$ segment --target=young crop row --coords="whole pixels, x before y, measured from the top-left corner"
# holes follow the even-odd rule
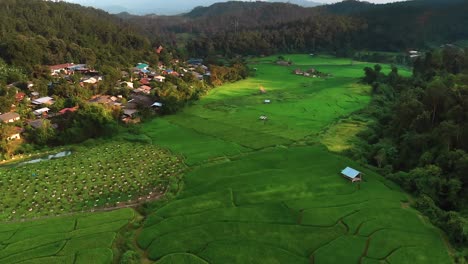
[[[87,148],[83,146],[77,147],[70,156],[58,159],[32,164],[0,168],[0,219],[7,220],[60,214],[77,211],[86,211],[103,207],[114,207],[126,202],[135,202],[156,197],[163,194],[167,189],[169,184],[178,181],[177,177],[184,168],[179,158],[167,152],[152,145],[147,145],[124,142],[112,142]]]

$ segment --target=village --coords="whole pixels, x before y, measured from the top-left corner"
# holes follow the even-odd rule
[[[16,149],[17,145],[21,143],[25,130],[40,130],[46,126],[56,130],[64,129],[62,119],[81,110],[78,104],[63,103],[64,99],[70,101],[67,97],[57,91],[55,85],[61,84],[78,86],[86,91],[89,96],[83,102],[87,104],[98,104],[114,114],[115,118],[123,124],[132,124],[141,122],[141,115],[160,115],[165,105],[164,100],[160,96],[164,88],[170,87],[177,90],[177,84],[182,80],[202,83],[210,77],[210,72],[207,66],[203,65],[203,59],[192,59],[182,62],[174,58],[169,67],[160,62],[153,66],[148,63],[142,62],[129,69],[120,71],[120,78],[115,82],[110,84],[114,88],[106,89],[105,93],[100,92],[99,85],[102,85],[107,76],[97,71],[85,64],[79,64],[69,63],[47,66],[49,83],[46,91],[39,89],[34,81],[10,83],[5,88],[9,94],[15,94],[11,107],[4,107],[4,111],[0,112],[1,136],[5,146],[12,145],[11,149]],[[8,151],[9,147],[5,147],[7,156],[11,155],[14,151]]]

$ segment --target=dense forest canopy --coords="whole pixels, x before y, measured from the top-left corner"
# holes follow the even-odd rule
[[[135,32],[133,27],[106,12],[92,8],[86,8],[78,5],[61,2],[55,3],[37,0],[1,0],[0,5],[0,56],[5,62],[31,70],[37,65],[52,65],[66,62],[85,63],[91,66],[115,65],[129,65],[148,55],[151,47],[149,40]]]
[[[442,49],[429,52],[415,61],[413,78],[400,77],[396,68],[388,75],[382,74],[380,66],[365,69],[364,82],[372,85],[374,94],[373,101],[366,111],[376,122],[371,124],[367,130],[360,135],[365,140],[352,155],[357,159],[364,158],[365,162],[374,165],[390,178],[398,183],[405,189],[417,196],[416,206],[427,214],[433,222],[445,230],[456,244],[468,243],[468,234],[465,228],[466,220],[455,211],[466,212],[468,180],[466,172],[468,163],[468,49],[461,49],[450,44]]]
[[[456,0],[411,1],[380,5],[351,0],[335,4],[311,8],[284,3],[246,2],[232,2],[215,4],[209,7],[200,7],[182,16],[138,16],[120,15],[125,19],[140,26],[140,31],[149,37],[177,44],[189,42],[193,46],[214,47],[215,52],[228,55],[233,53],[232,47],[249,46],[248,54],[269,54],[273,52],[308,52],[315,51],[342,52],[343,49],[356,50],[366,49],[384,51],[398,51],[417,48],[424,48],[468,38],[468,33],[463,26],[467,24],[468,2]],[[277,39],[274,34],[287,36],[283,39]],[[244,49],[240,48],[236,53],[241,54]],[[207,43],[207,39],[217,39]]]

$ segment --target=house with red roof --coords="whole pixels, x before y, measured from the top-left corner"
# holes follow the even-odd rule
[[[23,100],[25,98],[26,94],[22,92],[18,92],[17,94],[16,92],[15,99],[18,103],[19,102]]]
[[[147,78],[144,78],[140,79],[140,84],[143,85],[149,85],[150,83],[149,79]]]
[[[49,66],[50,72],[51,70],[51,75],[56,75],[63,71],[64,72],[67,74],[69,69],[75,65],[72,63],[67,63],[65,64],[61,64]]]
[[[69,108],[65,108],[59,111],[58,113],[61,115],[62,115],[68,112],[76,112],[78,110],[78,106],[74,106],[76,107]]]

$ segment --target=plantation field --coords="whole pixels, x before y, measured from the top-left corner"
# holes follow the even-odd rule
[[[0,167],[0,220],[26,218],[64,214],[69,212],[86,211],[106,207],[113,207],[125,202],[134,202],[143,199],[150,199],[165,192],[171,182],[178,182],[178,176],[184,168],[179,158],[160,148],[154,146],[122,141],[114,141],[90,145],[82,145],[74,147],[70,156],[38,163],[4,167]]]
[[[105,213],[83,214],[79,216],[67,217],[58,217],[54,218],[22,223],[0,224],[0,263],[5,264],[13,263],[32,264],[40,264],[44,263],[51,264],[70,264],[74,263],[78,264],[88,264],[92,263],[99,264],[111,263],[114,259],[114,255],[112,246],[118,231],[129,223],[135,217],[133,209],[123,209]]]
[[[352,113],[366,106],[370,100],[370,88],[357,82],[363,74],[363,68],[371,64],[324,56],[288,55],[295,65],[285,67],[273,64],[276,57],[253,59],[250,66],[256,69],[256,75],[246,80],[216,88],[201,100],[181,113],[144,124],[143,131],[155,144],[159,144],[184,157],[191,170],[184,177],[185,188],[174,201],[155,203],[137,240],[139,246],[147,252],[149,258],[160,263],[406,263],[452,263],[439,231],[408,205],[409,197],[393,184],[357,163],[331,152],[340,152],[352,147],[351,138],[365,127],[366,121],[349,119]],[[339,172],[346,166],[351,166],[364,172],[364,182],[358,185],[351,183],[340,176]],[[292,71],[297,68],[305,70],[313,67],[332,76],[325,78],[314,78],[294,75]],[[268,116],[268,121],[259,121],[261,115]],[[399,70],[402,75],[410,75],[409,71]],[[383,71],[390,71],[389,65],[383,65]],[[171,138],[171,134],[181,136],[179,140]],[[262,85],[267,93],[258,92]],[[270,104],[262,103],[267,99],[271,100]]]

